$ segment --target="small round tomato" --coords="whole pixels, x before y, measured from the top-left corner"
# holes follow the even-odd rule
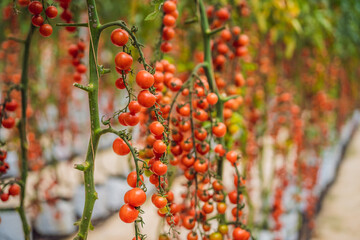
[[[53,31],[53,29],[51,25],[49,24],[43,24],[39,29],[40,34],[45,37],[47,37],[51,35]]]
[[[145,70],[142,70],[138,72],[136,76],[136,82],[141,88],[145,89],[149,88],[153,85],[155,80],[154,81],[154,76],[152,74]]]
[[[9,198],[9,194],[5,193],[3,193],[0,195],[0,199],[4,202],[6,202]]]
[[[139,213],[139,211],[129,204],[127,203],[121,207],[119,212],[119,216],[122,221],[126,223],[130,223],[134,222],[137,218]]]
[[[34,15],[32,18],[32,24],[37,27],[39,27],[43,24],[44,20],[42,16],[40,15]]]
[[[140,120],[139,116],[135,114],[132,114],[128,112],[126,114],[125,112],[124,119],[125,123],[129,126],[134,126],[138,124]]]
[[[156,98],[150,91],[146,90],[142,90],[138,95],[138,101],[140,105],[146,108],[150,108],[151,107],[155,104],[156,100]]]
[[[167,204],[167,199],[164,197],[160,196],[156,194],[154,194],[152,200],[153,204],[158,208],[162,208],[166,206]]]
[[[239,227],[238,227],[233,230],[233,239],[236,240],[248,240],[250,237],[250,233],[243,229]]]
[[[129,36],[128,32],[120,28],[113,30],[111,34],[111,42],[115,45],[120,47],[126,45],[127,41],[128,43]]]
[[[175,17],[169,14],[165,14],[164,18],[163,19],[163,24],[168,27],[173,27],[175,25],[176,19]]]
[[[181,159],[182,164],[189,168],[189,167],[193,166],[193,165],[195,161],[194,157],[183,156]]]
[[[11,101],[7,102],[6,101],[5,108],[7,111],[15,111],[17,109],[18,105],[17,101],[13,99]]]
[[[205,173],[208,169],[208,162],[206,161],[202,161],[198,159],[197,159],[194,164],[193,166],[196,172],[201,173]]]
[[[153,145],[153,148],[155,152],[159,154],[163,154],[166,151],[167,147],[165,143],[161,140],[156,140]]]
[[[218,213],[223,214],[225,213],[227,207],[226,203],[222,202],[219,202],[217,205],[217,209]]]
[[[160,161],[156,161],[153,165],[152,170],[153,168],[153,171],[156,175],[161,176],[165,174],[166,174],[167,170],[167,165],[163,163]]]
[[[222,240],[223,238],[221,233],[219,232],[215,232],[211,234],[210,233],[210,238],[208,239],[213,240]]]
[[[203,211],[207,214],[211,213],[212,211],[213,213],[214,208],[213,204],[208,202],[205,202],[205,203],[202,208]]]
[[[223,8],[219,9],[216,13],[216,15],[220,20],[225,21],[229,19],[230,18],[230,14],[228,10],[226,9],[228,8]]]
[[[129,186],[135,188],[136,186],[137,179],[137,175],[136,171],[134,171],[130,173],[127,178],[127,182]],[[141,175],[140,174],[140,178],[143,182],[144,181],[144,177]],[[139,186],[143,184],[142,183],[140,180],[138,183]]]
[[[214,93],[209,93],[206,98],[208,103],[211,105],[215,105],[218,101],[218,96]]]
[[[230,163],[234,164],[237,160],[238,158],[238,154],[234,151],[230,151],[226,154],[226,158]]]
[[[31,0],[18,0],[18,4],[23,7],[25,7],[29,5],[30,1]]]
[[[182,224],[186,229],[190,230],[194,228],[195,226],[196,221],[195,220],[192,216],[188,216],[184,218],[182,222]]]
[[[160,122],[156,121],[155,121],[151,123],[149,127],[150,132],[156,136],[158,136],[162,135],[164,131],[164,127]]]
[[[228,225],[224,224],[220,225],[219,224],[218,230],[220,233],[224,235],[228,233]]]
[[[85,73],[87,71],[87,67],[83,64],[79,64],[76,68],[76,71],[81,74]]]
[[[119,137],[115,139],[113,143],[113,150],[116,154],[121,155],[127,155],[130,151],[130,149],[124,140]]]
[[[131,68],[133,61],[133,60],[132,56],[124,52],[119,52],[115,57],[115,64],[118,69],[121,70],[125,71]]]
[[[132,101],[130,102],[128,107],[131,114],[135,114],[141,111],[142,107],[140,105],[137,101]]]
[[[189,232],[187,236],[187,240],[197,240],[198,238],[197,233],[195,232]]]
[[[223,189],[223,185],[217,180],[215,180],[212,184],[214,190],[217,191],[221,191]]]
[[[14,127],[15,125],[15,119],[11,117],[7,117],[9,118],[2,119],[2,126],[5,128],[9,129]]]
[[[199,129],[195,129],[195,138],[199,140],[200,141],[204,141],[206,139],[207,135],[207,131],[203,128],[202,127]]]
[[[163,9],[165,13],[170,13],[176,10],[176,4],[174,2],[170,1],[166,1],[163,5]]]
[[[10,186],[9,191],[9,195],[13,196],[17,196],[20,192],[20,186],[18,184],[14,184]]]
[[[165,42],[161,43],[161,44],[160,48],[162,52],[167,53],[171,51],[172,49],[172,44],[168,42]]]
[[[218,123],[214,126],[212,127],[212,131],[215,136],[217,137],[221,137],[225,136],[226,132],[226,127],[224,123],[220,122]]]
[[[43,8],[42,4],[38,1],[33,1],[28,5],[28,9],[31,14],[36,15],[40,14],[42,12]]]
[[[123,78],[118,78],[115,82],[115,86],[119,89],[125,89],[126,88]]]
[[[230,41],[232,37],[231,33],[228,29],[224,29],[221,33],[221,35],[220,35],[222,39],[222,40],[226,41]]]
[[[166,199],[167,197],[168,202],[172,202],[174,200],[174,196],[173,192],[169,191],[167,194]]]
[[[167,41],[168,41],[174,38],[175,34],[175,30],[171,27],[164,27],[162,35],[162,38]]]
[[[234,218],[235,217],[236,219],[237,216],[240,217],[242,216],[242,210],[239,209],[238,211],[237,207],[234,207],[231,212]]]
[[[48,17],[52,19],[56,17],[58,13],[58,11],[56,7],[54,6],[50,6],[46,8],[45,12],[47,16]]]
[[[142,189],[138,188],[134,188],[129,191],[128,199],[128,203],[133,206],[136,207],[138,207],[144,204],[146,200],[146,195],[144,191]]]

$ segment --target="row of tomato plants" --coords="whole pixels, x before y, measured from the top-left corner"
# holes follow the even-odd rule
[[[74,86],[86,92],[89,98],[90,122],[91,133],[85,162],[74,167],[84,173],[85,204],[76,239],[86,239],[91,225],[91,216],[97,196],[94,181],[94,164],[98,143],[103,134],[112,133],[118,136],[113,145],[114,152],[119,155],[131,154],[136,170],[130,173],[127,180],[132,189],[124,195],[125,204],[119,211],[120,219],[128,223],[134,222],[135,239],[144,239],[138,224],[143,224],[141,206],[146,199],[143,173],[158,190],[151,198],[160,216],[165,217],[174,235],[179,224],[189,230],[187,239],[197,239],[198,235],[204,239],[222,239],[228,236],[229,226],[233,226],[232,231],[233,239],[250,239],[251,232],[246,222],[253,226],[250,208],[247,222],[243,210],[246,201],[251,206],[251,200],[245,186],[245,178],[249,183],[255,163],[259,166],[261,176],[263,172],[261,161],[265,147],[262,137],[270,134],[275,141],[275,151],[285,159],[292,147],[296,147],[296,158],[291,169],[296,175],[295,181],[299,189],[307,188],[311,190],[315,186],[321,150],[325,145],[329,127],[327,118],[333,109],[333,103],[324,92],[311,89],[304,93],[304,100],[310,95],[314,104],[304,103],[301,109],[292,97],[293,86],[288,87],[284,79],[287,73],[273,77],[269,71],[271,52],[269,44],[259,45],[259,68],[262,75],[255,76],[254,71],[248,70],[245,78],[241,71],[251,67],[248,49],[249,37],[241,32],[241,28],[233,26],[232,13],[227,7],[210,6],[206,9],[202,1],[191,4],[197,11],[195,24],[200,25],[203,51],[195,55],[196,67],[189,73],[176,78],[176,66],[163,59],[163,53],[172,53],[174,39],[183,48],[179,40],[175,38],[175,24],[179,14],[176,1],[163,2],[161,34],[157,51],[163,52],[151,64],[146,60],[142,45],[136,37],[137,27],[129,28],[123,20],[100,24],[95,2],[87,1],[88,23],[72,23],[72,14],[68,12],[70,1],[60,1],[60,5],[64,10],[60,17],[67,23],[56,24],[72,32],[81,27],[87,28],[89,32],[88,66],[83,61],[86,45],[83,41],[69,47],[68,51],[76,71],[73,76]],[[50,36],[52,32],[51,24],[44,24],[43,11],[46,19],[56,17],[54,7],[37,1],[19,1],[18,5],[27,7],[32,15],[32,23],[27,40],[11,39],[25,44],[20,85],[9,85],[8,96],[15,90],[21,91],[21,119],[19,125],[22,150],[22,181],[9,181],[3,185],[3,190],[10,184],[9,195],[22,194],[19,211],[24,223],[24,232],[28,239],[30,231],[24,213],[24,205],[27,165],[26,143],[27,87],[27,76],[30,42],[35,27],[39,27],[40,34],[45,37]],[[120,75],[114,85],[128,93],[126,106],[112,114],[110,118],[100,118],[98,101],[100,76],[112,71],[98,64],[98,48],[101,31],[111,27],[119,27],[111,33],[110,41],[123,50],[115,55],[115,69]],[[261,188],[266,212],[271,213],[275,223],[275,232],[281,229],[280,217],[283,212],[282,200],[283,190],[289,183],[288,163],[284,161],[277,167],[271,188],[275,188],[273,206],[266,206],[272,189]],[[183,195],[181,201],[175,201],[168,178],[173,170],[180,169],[187,180],[188,192]],[[123,126],[135,126],[140,123],[142,131],[147,134],[144,149],[140,151],[131,145],[131,132],[112,128],[115,119]],[[8,113],[17,109],[16,101],[7,96],[2,109],[2,126],[11,129],[16,123]],[[224,171],[223,167],[225,158],[233,166],[235,190],[224,187],[222,180]],[[285,127],[289,129],[291,145],[278,141],[279,131]],[[226,218],[226,198],[235,205],[232,210],[233,221]],[[315,196],[309,194],[307,215],[312,219]],[[309,150],[315,150],[317,161],[311,162],[302,160]],[[137,54],[143,69],[138,71],[133,66],[133,58]],[[128,81],[131,75],[135,76],[135,83],[141,90],[135,94],[137,88]],[[238,109],[245,116],[246,124],[239,121]],[[236,140],[232,139],[239,133],[239,128],[246,133]],[[218,226],[217,230],[209,233],[211,223]],[[88,71],[89,75],[87,84],[82,83]],[[304,131],[305,125],[316,133]],[[247,8],[242,2],[237,8]],[[7,193],[3,191],[2,196],[6,200]],[[213,215],[215,202],[217,213]],[[276,93],[276,97],[271,96],[272,91]],[[265,226],[268,220],[264,217]]]

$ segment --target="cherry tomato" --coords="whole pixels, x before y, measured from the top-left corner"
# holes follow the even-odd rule
[[[139,211],[129,204],[127,203],[120,208],[119,212],[119,216],[122,221],[126,223],[130,223],[134,222],[137,218],[139,213]]]
[[[218,123],[214,126],[212,128],[213,134],[217,137],[221,137],[225,136],[226,132],[226,127],[224,123],[220,122]]]
[[[2,126],[5,128],[9,129],[14,127],[15,125],[15,119],[11,117],[7,117],[9,118],[2,119]]]
[[[166,206],[167,204],[167,199],[164,197],[160,196],[156,194],[153,194],[152,201],[154,205],[158,208],[162,208]]]
[[[150,108],[151,107],[155,104],[156,100],[156,98],[150,91],[146,90],[142,90],[138,95],[138,101],[140,105],[146,108]]]
[[[149,128],[150,132],[156,136],[158,136],[162,135],[164,131],[164,127],[160,122],[156,121],[152,122],[149,126]]]
[[[221,233],[219,232],[215,232],[211,234],[210,233],[210,238],[208,239],[213,240],[222,240],[223,238]]]
[[[128,54],[124,52],[119,52],[115,57],[115,64],[118,69],[121,70],[125,71],[131,68],[133,62],[133,58]]]
[[[165,14],[164,18],[163,19],[163,24],[168,27],[173,27],[175,25],[176,19],[175,17],[169,14]]]
[[[116,154],[121,155],[126,155],[130,152],[130,148],[129,148],[124,140],[119,137],[115,139],[113,143],[113,150]]]
[[[141,88],[145,89],[149,88],[153,85],[155,80],[153,75],[147,71],[143,70],[142,70],[138,72],[136,76],[136,82]]]
[[[53,31],[52,26],[49,24],[43,24],[39,29],[40,34],[45,37],[47,37],[51,35]]]
[[[129,186],[135,188],[136,186],[137,179],[137,175],[136,171],[134,171],[130,173],[127,178],[127,182]],[[141,175],[140,174],[140,178],[143,182],[144,180],[144,177]],[[139,182],[139,186],[143,184],[142,183],[140,180]]]
[[[32,1],[28,6],[28,8],[29,12],[33,14],[33,15],[37,15],[41,13],[43,9],[43,8],[42,4],[38,1]]]
[[[195,220],[192,216],[188,216],[184,218],[182,224],[186,229],[190,230],[194,228],[195,226],[196,221]]]
[[[226,154],[226,158],[230,163],[234,164],[237,160],[238,158],[238,154],[234,151],[230,151]]]
[[[167,170],[167,165],[163,163],[160,161],[156,161],[153,165],[152,170],[153,168],[154,173],[159,176],[161,176],[165,174],[166,174]]]
[[[142,189],[138,188],[134,188],[129,191],[128,199],[128,203],[133,206],[136,207],[138,207],[145,203],[146,199],[146,195],[144,191]]]
[[[233,230],[233,239],[236,240],[248,240],[250,237],[250,233],[243,229],[239,227],[238,227]]]
[[[218,101],[218,96],[214,93],[209,93],[206,98],[208,103],[211,105],[215,105]]]
[[[10,186],[9,191],[9,195],[14,196],[18,195],[20,192],[20,186],[18,184],[14,184]]]
[[[52,19],[56,17],[58,13],[58,11],[56,7],[54,6],[50,6],[46,8],[45,12],[47,16],[48,17]]]
[[[163,9],[165,13],[170,13],[176,10],[176,4],[174,2],[170,1],[166,1],[163,5]]]
[[[39,27],[43,24],[44,20],[42,16],[40,15],[34,15],[32,18],[32,24],[37,27]]]
[[[222,202],[219,202],[217,205],[217,209],[218,213],[223,214],[225,213],[227,207],[226,203]]]
[[[6,110],[9,111],[15,111],[17,109],[18,105],[17,101],[13,99],[9,102],[6,102],[5,107]]]
[[[120,47],[126,45],[126,42],[127,44],[129,38],[129,34],[124,30],[120,28],[113,30],[111,34],[111,40],[113,44]]]

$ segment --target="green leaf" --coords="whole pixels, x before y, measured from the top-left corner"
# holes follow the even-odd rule
[[[151,13],[146,16],[145,21],[150,21],[155,20],[158,15],[159,15],[160,11],[156,10],[155,11]]]
[[[146,16],[145,19],[145,21],[150,21],[155,20],[161,11],[161,8],[164,2],[164,0],[154,0],[150,3],[153,5],[154,5],[154,11]]]

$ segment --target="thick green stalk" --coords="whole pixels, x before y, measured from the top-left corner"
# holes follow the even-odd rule
[[[21,189],[20,198],[20,204],[17,210],[20,216],[22,223],[25,240],[30,240],[30,227],[27,221],[25,210],[25,195],[28,172],[27,142],[26,129],[27,118],[26,113],[28,103],[27,99],[28,89],[28,66],[29,60],[31,39],[34,31],[35,27],[31,24],[26,40],[24,42],[24,52],[22,64],[21,83],[21,118],[18,126],[20,138],[21,158],[21,180],[20,185]]]
[[[215,81],[212,61],[211,46],[211,36],[215,35],[211,30],[209,26],[206,10],[204,5],[203,0],[199,0],[199,7],[201,26],[203,41],[204,62],[206,63],[205,72],[206,76],[208,80],[210,90],[217,94],[219,100],[216,105],[216,110],[217,118],[220,122],[224,122],[223,113],[223,105],[225,101],[221,98]],[[220,157],[217,164],[218,164],[217,173],[221,178],[223,173],[223,157]],[[225,143],[224,138],[221,138],[220,142],[224,147]]]
[[[97,194],[95,190],[94,175],[94,169],[95,157],[100,137],[100,130],[101,132],[98,105],[98,96],[99,78],[97,64],[97,54],[100,31],[97,29],[100,25],[99,19],[97,14],[96,5],[94,0],[87,0],[89,23],[90,38],[89,57],[89,84],[87,92],[88,92],[89,104],[90,117],[91,133],[85,162],[83,172],[84,170],[85,202],[82,217],[79,223],[79,229],[76,238],[74,239],[79,240],[87,239],[88,232],[91,224],[91,218],[95,202],[97,198]]]

